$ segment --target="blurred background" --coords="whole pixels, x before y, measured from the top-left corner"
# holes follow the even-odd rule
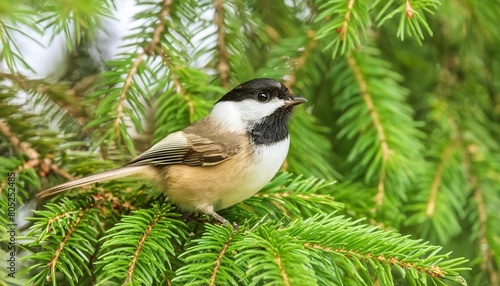
[[[19,172],[20,225],[28,227],[25,217],[32,216],[31,210],[39,208],[32,199],[37,191],[69,179],[120,165],[172,132],[179,130],[207,114],[215,101],[232,87],[252,78],[267,77],[281,80],[296,94],[309,99],[307,107],[298,109],[291,121],[292,146],[284,170],[294,174],[336,182],[328,194],[344,205],[342,212],[354,218],[367,218],[368,223],[441,246],[454,257],[466,257],[471,271],[462,273],[470,285],[500,285],[500,29],[500,0],[470,0],[442,1],[432,0],[347,1],[306,0],[266,1],[262,0],[166,1],[153,2],[124,0],[0,1],[0,173]]]

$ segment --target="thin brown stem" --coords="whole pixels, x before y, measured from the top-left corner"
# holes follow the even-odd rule
[[[115,122],[114,126],[117,131],[121,124],[124,113],[124,106],[126,99],[128,91],[131,86],[133,81],[133,77],[137,74],[138,68],[144,58],[144,53],[139,53],[136,58],[130,70],[125,79],[125,83],[121,90],[116,111]]]
[[[155,220],[150,223],[145,231],[142,235],[137,247],[135,251],[128,269],[125,281],[122,285],[127,285],[131,283],[133,279],[133,276],[137,262],[138,259],[144,245],[146,239],[147,239],[151,232],[153,228],[161,217],[157,217]]]
[[[215,265],[211,276],[209,285],[214,286],[216,281],[217,274],[221,264],[223,258],[226,252],[228,247],[232,240],[234,236],[231,236],[228,240],[224,245],[219,254],[215,262]]]
[[[194,115],[195,111],[194,108],[194,104],[190,96],[187,92],[185,92],[183,88],[179,78],[176,72],[176,69],[169,56],[168,55],[166,50],[163,49],[158,53],[167,67],[170,71],[172,75],[173,83],[177,94],[184,96],[189,108],[190,116]]]
[[[347,33],[348,31],[348,26],[350,21],[351,15],[352,10],[355,2],[355,0],[349,0],[348,7],[345,14],[344,19],[342,26],[339,30],[340,38],[341,41],[344,41]]]
[[[357,83],[359,87],[361,95],[367,107],[368,112],[377,131],[378,137],[380,144],[380,148],[382,155],[384,163],[389,161],[392,151],[388,145],[386,137],[384,128],[381,122],[379,114],[376,108],[373,100],[368,90],[368,86],[366,80],[363,75],[353,56],[349,55],[347,58],[348,64],[353,72]],[[379,205],[380,207],[383,203],[385,195],[385,179],[386,175],[385,171],[381,171],[379,179],[377,196],[376,198],[378,207]]]
[[[173,0],[164,0],[163,3],[163,7],[160,14],[160,20],[153,33],[153,36],[151,41],[148,46],[148,47],[145,48],[145,52],[150,56],[153,55],[154,51],[155,51],[157,46],[160,42],[160,38],[165,29],[165,22],[167,17],[169,16],[172,4],[173,4]]]
[[[285,270],[285,269],[281,260],[281,258],[278,254],[275,256],[278,267],[280,269],[281,277],[282,275],[284,285],[289,286],[291,285],[289,280],[288,275]]]
[[[474,153],[477,152],[477,146],[470,144],[464,153],[464,165],[468,180],[472,190],[477,209],[479,227],[478,236],[478,246],[481,257],[481,262],[480,267],[483,272],[488,274],[491,285],[500,285],[500,280],[498,274],[494,267],[494,254],[487,236],[488,228],[488,214],[486,205],[483,196],[483,192],[479,185],[477,176],[472,172],[471,161],[474,156]],[[460,132],[459,134],[460,142],[462,137]]]
[[[432,217],[434,213],[435,205],[439,188],[440,188],[441,184],[442,177],[444,172],[444,168],[451,154],[452,146],[450,141],[444,148],[439,159],[439,162],[434,175],[431,185],[430,193],[429,198],[427,205],[426,213],[427,217]]]
[[[377,194],[375,198],[376,205],[379,207],[383,205],[383,203],[385,196],[385,184],[386,174],[386,170],[382,168],[380,173],[379,180],[377,186]]]
[[[72,89],[66,85],[60,84],[51,84],[41,80],[35,79],[31,79],[24,75],[20,74],[12,74],[0,72],[0,78],[6,78],[21,89],[27,92],[35,92],[42,95],[45,95],[50,98],[53,102],[70,115],[82,126],[87,123],[87,114],[77,94],[85,90],[83,87],[87,87],[93,84],[96,78],[92,77],[84,79]]]
[[[49,283],[52,276],[53,276],[56,270],[57,263],[60,256],[67,242],[71,237],[72,234],[76,229],[78,225],[81,221],[84,214],[84,211],[80,211],[80,215],[79,216],[73,225],[66,233],[63,239],[55,252],[53,257],[46,266],[50,269],[50,273],[51,274],[47,275],[47,280]]]
[[[370,253],[361,253],[357,251],[345,249],[342,247],[334,249],[334,248],[323,246],[319,244],[314,244],[306,243],[303,245],[307,248],[317,249],[323,251],[330,252],[339,253],[347,257],[355,257],[359,259],[368,260],[375,260],[381,263],[391,265],[396,265],[404,269],[413,269],[421,273],[425,273],[434,278],[443,278],[446,274],[446,272],[436,265],[424,266],[418,266],[411,262],[405,262],[395,257],[386,257],[383,255],[374,255]]]
[[[133,77],[137,74],[139,65],[143,62],[145,53],[149,56],[153,55],[153,54],[161,39],[161,35],[165,29],[165,23],[166,19],[170,13],[171,5],[172,7],[173,0],[164,0],[162,9],[159,18],[159,22],[155,29],[153,33],[152,39],[148,45],[144,49],[144,51],[138,54],[130,70],[125,79],[125,82],[119,96],[114,125],[115,129],[119,129],[124,115],[124,104],[126,100],[127,94],[133,82]]]

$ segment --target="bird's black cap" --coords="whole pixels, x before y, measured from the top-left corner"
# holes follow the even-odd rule
[[[292,96],[287,87],[278,81],[272,79],[266,78],[258,78],[243,83],[234,88],[221,98],[218,102],[227,101],[240,101],[248,99],[256,99],[259,93],[266,93],[272,98],[277,97],[283,99],[289,99],[294,96]]]

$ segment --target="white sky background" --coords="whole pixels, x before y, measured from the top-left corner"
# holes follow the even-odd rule
[[[51,37],[54,33],[50,30],[46,30],[44,34],[39,34],[31,31],[30,35],[35,41],[19,33],[13,32],[12,34],[23,58],[27,63],[35,72],[18,65],[19,72],[32,78],[45,79],[58,78],[65,70],[65,66],[69,51],[67,50],[66,43],[67,39],[63,33],[56,35],[51,42]],[[133,29],[143,24],[138,20],[134,20],[133,16],[145,8],[136,6],[135,0],[115,0],[116,10],[114,13],[114,18],[106,18],[102,20],[102,27],[97,33],[96,38],[89,50],[89,54],[96,62],[103,63],[112,59],[116,56],[118,52],[134,52],[131,50],[118,49],[126,43],[122,38],[135,32]],[[215,42],[215,38],[214,32],[217,27],[213,26],[208,29],[193,35],[192,43],[199,47],[210,42]],[[202,14],[200,18],[210,21],[213,17],[214,10],[210,10]],[[208,58],[197,59],[193,64],[198,67],[204,66],[208,62]],[[4,62],[0,62],[0,70],[8,71]],[[204,38],[211,33],[214,37]],[[188,46],[182,48],[190,50]]]
[[[27,63],[35,72],[35,73],[18,65],[19,72],[33,78],[48,78],[59,75],[64,71],[64,67],[69,52],[66,46],[66,37],[62,32],[51,41],[51,37],[54,33],[50,30],[42,34],[31,32],[30,36],[37,40],[35,41],[21,34],[13,32],[13,35],[20,52]],[[122,38],[131,33],[132,29],[140,24],[132,19],[133,15],[139,11],[134,0],[120,0],[116,2],[117,10],[113,19],[104,19],[102,29],[98,31],[94,45],[89,50],[90,55],[96,60],[100,62],[107,61],[113,58],[117,53],[120,46],[124,44]],[[1,69],[6,70],[5,63],[2,62]]]

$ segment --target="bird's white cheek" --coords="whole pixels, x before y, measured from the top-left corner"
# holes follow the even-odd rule
[[[242,133],[246,132],[247,126],[243,121],[240,111],[239,107],[237,106],[235,102],[220,102],[215,105],[210,114],[211,117],[216,123],[229,132]]]
[[[266,103],[262,103],[251,100],[245,100],[237,103],[239,108],[240,108],[243,120],[250,123],[254,123],[259,122],[264,118],[270,115],[276,111],[276,110],[284,105],[283,101],[276,98]]]
[[[275,112],[279,108],[283,106],[285,102],[275,97],[273,100],[265,103],[258,102],[252,99],[249,99],[236,102],[230,101],[225,101],[217,103],[212,110],[210,115],[214,121],[218,123],[223,128],[229,132],[242,133],[246,133],[249,129],[249,128],[257,123],[261,122],[261,120]]]

